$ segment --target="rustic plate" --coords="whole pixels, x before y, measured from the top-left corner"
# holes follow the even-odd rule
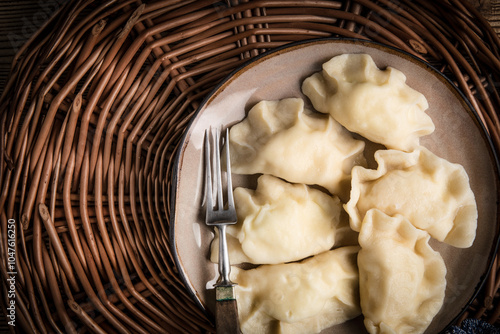
[[[379,44],[358,40],[334,39],[322,39],[290,45],[260,56],[236,71],[220,84],[206,99],[191,122],[183,138],[177,157],[172,199],[171,242],[181,276],[196,302],[210,315],[214,307],[213,285],[217,276],[217,267],[209,261],[209,246],[213,236],[213,230],[205,226],[201,208],[203,193],[203,135],[206,128],[228,127],[242,120],[253,105],[262,100],[273,100],[291,97],[301,97],[307,100],[300,91],[302,81],[313,73],[319,71],[323,63],[336,55],[347,53],[369,53],[381,69],[389,65],[405,73],[409,85],[425,95],[430,105],[428,112],[437,127],[434,133],[421,139],[421,143],[439,156],[464,166],[470,178],[470,183],[476,197],[479,215],[477,236],[473,246],[467,249],[459,249],[431,240],[431,246],[442,254],[447,267],[447,286],[444,305],[429,327],[426,333],[436,333],[445,329],[463,311],[476,295],[492,262],[492,254],[496,253],[498,238],[496,234],[498,190],[498,164],[489,139],[474,110],[452,83],[426,63],[410,55]],[[323,333],[365,333],[361,317],[360,317],[349,322],[324,330]],[[246,177],[235,176],[234,185],[247,183]]]

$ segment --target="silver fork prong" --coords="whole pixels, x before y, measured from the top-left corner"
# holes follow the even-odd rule
[[[205,130],[205,185],[206,196],[205,194],[206,202],[206,212],[207,216],[213,209],[212,179],[211,164],[210,145],[209,130]]]
[[[220,144],[219,131],[216,131],[215,136],[214,150],[215,166],[215,173],[217,188],[217,202],[218,210],[222,210],[224,209],[223,204],[223,196],[222,179],[221,174],[220,151]]]
[[[234,207],[233,189],[232,185],[231,168],[230,156],[229,139],[229,129],[226,129],[225,136],[225,140],[226,160],[227,182],[228,204],[228,208],[230,209]]]

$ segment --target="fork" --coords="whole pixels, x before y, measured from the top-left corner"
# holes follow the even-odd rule
[[[212,177],[212,164],[210,145],[209,131],[205,130],[205,166],[206,214],[205,221],[208,226],[214,226],[218,229],[219,235],[219,258],[218,265],[220,274],[217,283],[215,284],[216,294],[216,325],[217,333],[230,334],[239,332],[238,314],[237,305],[234,288],[235,284],[230,279],[230,265],[226,237],[226,225],[235,224],[237,219],[233,196],[231,174],[229,147],[229,130],[226,128],[225,137],[226,164],[227,182],[226,180],[227,206],[224,205],[220,157],[220,147],[219,132],[215,132],[214,145],[214,152],[215,168],[214,172],[215,180],[215,190],[217,194],[216,203],[213,200]]]

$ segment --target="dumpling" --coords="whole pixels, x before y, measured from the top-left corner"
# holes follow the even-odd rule
[[[294,183],[314,184],[322,186],[333,194],[348,193],[351,167],[365,162],[363,155],[364,142],[354,139],[348,131],[330,117],[305,110],[303,99],[290,98],[278,101],[261,101],[250,110],[246,119],[230,128],[230,144],[232,167],[233,173],[246,174],[253,174],[260,173],[273,175]]]
[[[305,258],[331,249],[336,239],[336,231],[340,221],[340,213],[343,209],[339,199],[321,191],[302,184],[291,184],[270,175],[263,175],[259,177],[256,190],[237,187],[234,191],[234,197],[238,218],[237,224],[226,227],[229,253],[232,264],[247,262],[255,264],[274,264],[301,260]],[[218,262],[218,234],[212,243],[211,261]]]
[[[441,308],[444,300],[446,285],[446,269],[443,258],[428,245],[429,237],[428,233],[417,229],[402,216],[391,217],[375,209],[368,211],[362,223],[359,238],[361,249],[358,255],[360,302],[366,328],[370,334],[381,333],[423,333]]]
[[[376,143],[382,144],[389,148],[410,151],[419,145],[419,137],[432,133],[435,127],[431,119],[425,112],[428,107],[428,103],[424,95],[418,92],[407,85],[405,75],[400,71],[390,67],[381,71],[370,56],[366,54],[344,54],[334,57],[323,65],[323,70],[305,79],[302,85],[302,91],[311,101],[315,109],[324,113],[328,113],[337,121],[351,131],[355,132]]]
[[[376,208],[391,216],[398,214],[405,216],[415,227],[426,231],[434,238],[454,246],[462,248],[470,247],[475,239],[477,223],[477,208],[474,195],[470,187],[467,173],[461,165],[452,163],[435,155],[423,146],[410,153],[393,150],[380,150],[375,153],[375,159],[378,164],[378,170],[371,170],[360,167],[353,167],[351,197],[348,203],[344,206],[350,217],[351,228],[358,231],[364,216],[369,209]]]
[[[245,334],[284,333],[293,334],[318,333],[323,329],[346,321],[360,315],[358,281],[358,272],[356,264],[356,258],[359,246],[351,246],[328,251],[298,263],[293,263],[273,265],[264,265],[255,269],[247,270],[233,268],[232,273],[233,281],[237,282],[236,291],[241,331]]]

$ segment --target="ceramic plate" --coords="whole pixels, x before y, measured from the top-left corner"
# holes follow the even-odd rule
[[[203,135],[206,128],[228,127],[242,120],[250,108],[261,100],[274,100],[292,97],[304,97],[300,89],[302,81],[313,73],[321,70],[321,65],[334,56],[347,53],[365,53],[371,55],[379,68],[391,66],[402,71],[407,77],[407,84],[425,95],[429,103],[428,113],[436,125],[435,133],[421,139],[421,143],[439,156],[464,166],[469,176],[472,189],[475,194],[479,213],[477,235],[472,248],[458,249],[433,240],[430,245],[442,254],[447,267],[447,288],[443,307],[428,328],[427,333],[437,333],[445,329],[466,307],[477,292],[490,266],[497,244],[496,225],[498,193],[498,171],[496,159],[485,131],[472,108],[456,88],[443,76],[425,63],[409,55],[388,47],[367,41],[338,39],[325,39],[294,44],[260,56],[233,73],[208,96],[189,125],[180,147],[175,175],[172,200],[173,207],[171,231],[172,246],[181,275],[196,302],[211,315],[214,308],[213,284],[217,277],[217,267],[209,261],[209,246],[213,236],[213,230],[204,224],[201,206],[203,197]],[[322,333],[365,333],[362,318],[360,317],[349,322],[326,329]],[[235,185],[246,183],[245,177],[233,176]]]

